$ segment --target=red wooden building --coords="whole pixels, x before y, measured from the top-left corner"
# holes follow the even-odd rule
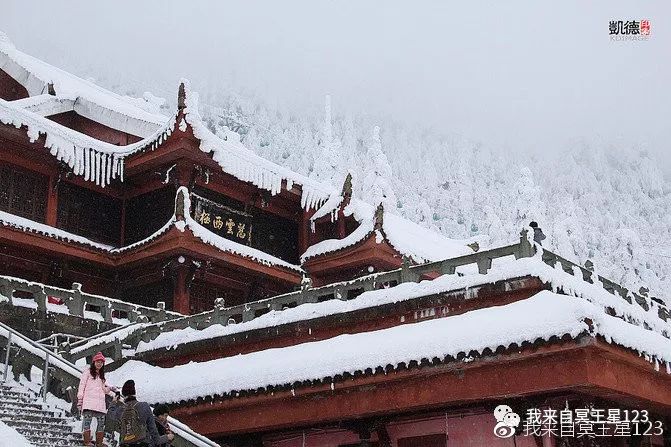
[[[146,111],[131,101],[21,53],[4,36],[0,45],[0,189],[0,270],[4,274],[64,287],[81,282],[85,291],[152,306],[163,300],[170,309],[186,314],[212,309],[216,297],[231,305],[253,301],[295,289],[305,275],[315,284],[350,278],[360,273],[398,267],[404,254],[417,263],[472,251],[462,243],[454,242],[392,215],[393,225],[373,225],[374,209],[357,201],[347,218],[333,219],[348,212],[350,178],[344,187],[344,203],[334,203],[340,192],[262,159],[244,148],[234,132],[217,138],[200,120],[196,101],[185,83],[180,84],[177,111],[169,117]],[[179,187],[187,188],[192,206],[187,227],[176,226],[175,199]],[[406,236],[400,248],[389,242],[409,230],[414,238],[434,241],[428,253],[414,251]],[[328,200],[328,209],[321,209],[314,219],[315,212]]]
[[[666,426],[671,416],[669,312],[664,300],[632,292],[529,242],[524,233],[518,244],[476,253],[466,242],[450,240],[351,196],[351,177],[335,190],[262,159],[243,147],[237,134],[214,135],[199,117],[196,96],[185,81],[179,85],[177,111],[166,117],[18,51],[4,36],[0,38],[0,274],[68,288],[75,281],[86,291],[152,306],[161,301],[189,318],[146,325],[121,341],[126,358],[117,358],[109,380],[135,379],[143,399],[170,405],[174,415],[208,437],[235,447],[671,446]],[[544,412],[583,409],[643,410],[665,433],[625,436],[568,435],[525,433],[533,408]],[[495,408],[505,405],[521,417],[517,425],[496,418]],[[586,430],[587,422],[570,421],[574,430]],[[499,423],[514,430],[495,435]],[[614,435],[614,424],[603,434]]]

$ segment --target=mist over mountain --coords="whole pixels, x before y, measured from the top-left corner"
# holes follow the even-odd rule
[[[353,172],[356,195],[455,239],[486,234],[482,244],[493,245],[514,242],[523,226],[536,219],[548,237],[543,244],[577,262],[593,261],[600,273],[637,291],[642,284],[661,296],[671,285],[671,153],[669,147],[671,104],[669,49],[671,3],[664,1],[634,3],[623,0],[565,1],[560,7],[514,0],[501,5],[457,2],[430,2],[410,9],[405,2],[329,2],[296,1],[251,3],[232,0],[213,3],[165,1],[99,3],[76,0],[69,9],[56,4],[26,0],[9,2],[0,24],[19,49],[117,92],[139,98],[168,115],[174,107],[179,77],[186,76],[200,96],[201,113],[215,133],[226,126],[241,134],[243,143],[256,153],[300,173],[340,187],[347,172]],[[608,35],[609,20],[648,17],[652,24],[651,38],[644,42],[612,42]]]
[[[671,187],[660,168],[661,161],[646,149],[613,141],[577,140],[559,152],[527,152],[470,141],[456,134],[448,135],[385,118],[337,113],[337,99],[326,96],[313,113],[288,112],[269,105],[257,96],[207,88],[208,93],[200,98],[201,113],[212,131],[221,133],[227,127],[239,133],[245,146],[261,156],[303,174],[340,188],[347,173],[353,173],[355,195],[372,203],[383,203],[385,208],[452,238],[483,236],[483,246],[494,246],[514,242],[522,228],[535,219],[548,237],[543,244],[561,255],[581,264],[590,258],[599,273],[636,290],[643,285],[662,297],[671,284]],[[147,108],[168,113],[175,105],[168,88],[162,88],[166,101],[145,93],[130,79],[101,77],[98,82],[120,93],[145,98]]]

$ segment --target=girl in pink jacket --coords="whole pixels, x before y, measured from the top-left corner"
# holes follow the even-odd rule
[[[83,418],[83,426],[82,426],[84,442],[84,446],[92,446],[91,423],[93,418],[97,419],[96,438],[96,447],[103,447],[105,416],[107,411],[105,399],[106,395],[114,396],[115,388],[106,386],[104,367],[105,357],[100,351],[94,357],[89,369],[86,369],[83,373],[80,380],[77,397],[78,399],[78,406]]]

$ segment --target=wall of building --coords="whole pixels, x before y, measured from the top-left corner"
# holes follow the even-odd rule
[[[493,430],[496,422],[492,414],[482,414],[460,417],[447,416],[390,423],[386,425],[392,447],[535,447],[539,447],[533,437],[525,436],[516,436],[504,439],[496,437]],[[283,439],[272,439],[264,442],[264,447],[333,447],[356,446],[360,441],[359,436],[348,430],[319,430],[315,429],[293,434]],[[546,438],[543,442],[543,447],[556,447],[553,440]],[[373,433],[371,440],[372,447],[380,445],[377,434]]]

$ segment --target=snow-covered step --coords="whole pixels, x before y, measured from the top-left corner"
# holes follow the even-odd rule
[[[24,433],[24,435],[31,434],[39,435],[41,433],[46,433],[66,437],[73,434],[72,427],[65,424],[57,423],[55,424],[47,422],[33,422],[18,420],[7,420],[3,422],[7,425],[17,429],[20,428]]]
[[[74,418],[67,416],[63,410],[43,401],[41,397],[34,391],[20,384],[14,383],[0,385],[0,421],[15,430],[27,439],[32,445],[42,447],[78,447],[83,445],[82,436],[78,429],[81,425]],[[112,445],[111,440],[107,440],[107,445]]]
[[[55,417],[41,414],[37,413],[33,414],[21,414],[14,412],[0,411],[0,419],[9,425],[10,425],[10,421],[24,421],[28,423],[45,422],[56,425],[60,424],[64,426],[69,426],[68,422],[61,417]]]

